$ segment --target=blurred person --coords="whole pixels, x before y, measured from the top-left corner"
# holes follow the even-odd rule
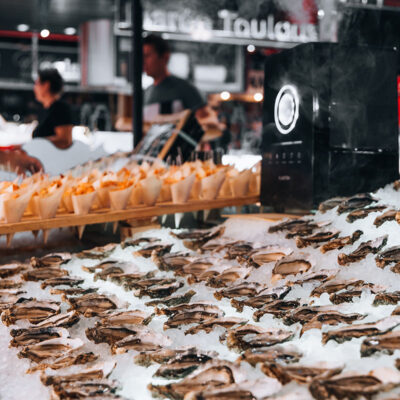
[[[143,69],[146,74],[154,79],[154,83],[144,91],[144,107],[143,114],[145,131],[149,128],[149,124],[156,122],[162,122],[164,118],[168,122],[168,115],[175,114],[187,109],[194,111],[196,117],[205,131],[212,129],[220,130],[224,127],[219,123],[216,113],[209,107],[197,88],[189,82],[176,76],[172,75],[168,69],[168,64],[170,56],[170,49],[167,41],[156,35],[150,34],[143,39]],[[117,122],[117,129],[131,129],[131,118],[126,118]]]
[[[12,172],[16,172],[18,175],[24,175],[28,172],[32,174],[43,170],[43,167],[39,160],[33,157],[29,156],[26,152],[21,149],[16,149],[14,150],[4,150],[0,151],[0,164],[5,167],[5,169]]]
[[[56,69],[44,69],[39,71],[37,78],[34,85],[34,93],[37,101],[42,104],[43,109],[39,115],[39,124],[33,132],[33,138],[45,138],[52,142],[58,149],[66,149],[72,145],[72,130],[73,126],[70,106],[60,99],[63,87],[63,81],[61,76]]]

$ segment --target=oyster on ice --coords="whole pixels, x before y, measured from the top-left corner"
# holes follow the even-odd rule
[[[361,243],[359,247],[356,250],[349,254],[342,253],[338,255],[338,264],[344,266],[356,262],[363,260],[368,254],[375,254],[379,252],[386,244],[388,239],[388,235],[384,235],[373,240]]]
[[[363,194],[358,194],[352,197],[346,199],[340,203],[339,207],[338,208],[337,213],[340,214],[347,212],[353,211],[353,210],[367,207],[373,203],[375,203],[377,200],[367,193]]]
[[[50,301],[38,301],[35,299],[20,298],[16,303],[2,313],[1,318],[3,323],[8,326],[13,324],[17,321],[21,320],[26,319],[33,324],[37,324],[43,321],[47,318],[53,316],[60,313],[60,305],[58,302]]]
[[[71,254],[67,253],[52,253],[54,254],[49,254],[42,257],[32,257],[30,261],[31,265],[34,267],[39,268],[58,267],[63,264],[67,262],[71,259]]]
[[[38,281],[45,280],[53,278],[57,278],[62,277],[68,275],[68,271],[60,268],[58,267],[44,267],[42,268],[37,268],[28,270],[22,274],[22,278],[26,281]]]
[[[248,320],[236,317],[222,317],[218,318],[212,318],[208,319],[201,323],[193,327],[186,330],[185,334],[195,334],[201,331],[205,331],[207,333],[211,332],[215,328],[213,327],[219,326],[224,328],[229,329],[237,325],[242,325],[248,322]]]
[[[159,299],[155,299],[146,303],[144,303],[148,306],[162,306],[169,307],[178,305],[186,303],[188,303],[191,299],[196,293],[194,290],[190,290],[183,294],[169,296]]]
[[[53,316],[51,316],[41,321],[40,323],[36,324],[36,327],[40,328],[51,327],[63,327],[65,328],[70,327],[76,324],[80,319],[80,317],[78,313],[74,311],[69,311],[71,312],[61,313],[57,314]]]
[[[387,206],[374,206],[372,207],[362,208],[352,211],[347,215],[346,220],[347,222],[351,223],[357,220],[366,218],[370,214],[376,212],[382,211],[387,208],[385,207]]]
[[[251,283],[245,282],[247,283],[241,283],[237,285],[234,285],[220,291],[215,291],[214,296],[217,300],[221,300],[223,298],[236,298],[251,297],[256,295],[259,290],[260,286],[259,284],[251,282]]]
[[[163,271],[175,271],[177,270],[182,271],[183,267],[193,261],[193,257],[190,257],[189,253],[177,252],[173,253],[168,253],[161,256],[157,254],[153,254],[152,259],[158,268]]]
[[[0,266],[0,278],[5,278],[13,276],[20,273],[22,271],[26,268],[26,266],[22,264],[16,263],[13,263],[9,264],[4,264]]]
[[[378,267],[383,268],[387,265],[388,265],[392,263],[396,263],[396,264],[400,262],[400,246],[393,246],[395,247],[391,247],[380,253],[376,256],[375,260]]]
[[[67,297],[66,300],[71,306],[71,309],[76,311],[81,314],[88,317],[98,315],[108,310],[112,310],[118,308],[116,303],[107,296],[95,293],[90,293],[77,297]]]
[[[84,250],[79,253],[75,254],[76,257],[83,259],[85,258],[90,259],[102,259],[107,257],[110,256],[113,251],[114,251],[118,244],[116,243],[109,243],[103,246],[94,247],[94,248],[88,250]]]
[[[330,199],[329,199],[319,204],[318,210],[322,213],[323,213],[334,208],[338,206],[346,200],[348,199],[345,197],[335,197]]]
[[[112,310],[104,313],[99,316],[101,316],[100,323],[104,325],[115,325],[136,324],[140,324],[147,325],[152,319],[154,314],[147,312],[139,310],[117,311]]]
[[[398,213],[398,210],[389,210],[377,217],[376,218],[374,222],[374,224],[376,227],[380,227],[382,225],[386,222],[390,221],[394,221],[397,213]]]
[[[65,338],[69,337],[69,332],[64,328],[52,328],[54,327],[41,328],[33,327],[35,328],[13,329],[10,331],[10,335],[14,338],[10,342],[10,347],[17,347],[26,346],[38,343],[47,340],[61,337]]]
[[[396,291],[394,292],[384,292],[376,294],[373,303],[374,306],[383,305],[396,305],[400,300],[400,291]]]
[[[254,312],[253,317],[254,321],[258,321],[266,314],[271,314],[277,318],[281,318],[289,312],[294,309],[298,308],[301,304],[295,300],[284,301],[286,300],[276,300],[266,304],[261,308]]]
[[[363,232],[359,230],[357,230],[350,236],[340,237],[332,240],[324,244],[320,247],[320,251],[323,253],[337,249],[341,249],[346,246],[354,244],[358,239],[362,236]]]
[[[154,244],[156,245],[151,245],[136,251],[133,254],[136,256],[140,256],[146,258],[150,258],[154,252],[157,256],[161,256],[170,252],[172,248],[173,244],[166,244],[168,245],[162,244]]]
[[[267,363],[280,362],[288,364],[293,363],[297,363],[301,359],[302,355],[298,350],[293,348],[294,347],[288,348],[279,345],[270,347],[250,349],[246,350],[237,360],[236,362],[240,362],[245,361],[254,367],[259,363]]]
[[[49,286],[53,287],[56,286],[77,286],[83,283],[84,279],[83,278],[67,276],[62,276],[60,277],[50,278],[41,283],[41,288],[44,289]]]
[[[308,271],[311,267],[311,263],[304,258],[298,255],[291,255],[283,258],[278,261],[277,262],[272,270],[273,274],[284,276],[289,275],[294,275],[303,273]]]
[[[176,357],[179,355],[187,353],[189,351],[197,352],[197,348],[189,348],[169,349],[160,349],[148,351],[142,351],[134,357],[134,362],[138,365],[142,366],[147,367],[155,363],[163,364]]]
[[[393,331],[385,334],[373,337],[369,337],[364,340],[361,346],[361,357],[367,357],[377,352],[381,352],[383,353],[392,355],[395,350],[400,350],[400,331]]]
[[[121,248],[124,249],[130,246],[133,247],[138,246],[143,243],[152,243],[160,241],[158,238],[146,237],[142,237],[135,239],[131,238],[127,238],[126,240],[121,243]]]
[[[307,236],[300,236],[296,237],[296,246],[299,248],[303,248],[308,246],[317,245],[321,244],[321,243],[329,241],[338,237],[341,231],[335,230],[332,231],[323,231]]]

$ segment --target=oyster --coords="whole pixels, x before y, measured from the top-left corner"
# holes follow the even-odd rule
[[[337,213],[340,214],[358,209],[367,207],[373,203],[375,203],[377,200],[372,197],[371,195],[367,194],[358,194],[354,196],[346,199],[341,203],[340,204],[338,208]]]
[[[86,266],[82,266],[82,270],[86,272],[93,273],[95,273],[103,270],[109,267],[116,266],[118,266],[119,262],[115,260],[107,260],[93,266],[88,267]]]
[[[302,355],[299,351],[293,349],[288,349],[280,345],[271,347],[251,349],[246,350],[237,360],[238,363],[245,361],[254,367],[259,363],[270,363],[274,362],[295,363],[301,359]]]
[[[42,374],[40,378],[43,385],[48,386],[67,384],[75,382],[80,382],[89,381],[106,378],[110,375],[117,363],[110,361],[111,362],[101,363],[85,369],[77,373],[66,375],[50,375]]]
[[[400,307],[396,307],[393,311],[391,315],[400,315]]]
[[[304,236],[312,234],[313,230],[319,226],[311,220],[295,219],[290,219],[292,220],[287,220],[276,225],[270,227],[268,231],[270,233],[275,233],[280,232],[287,231],[288,233],[286,237],[289,238],[296,236]]]
[[[259,289],[260,284],[254,283],[240,283],[240,284],[229,287],[220,291],[215,291],[214,296],[217,300],[221,300],[223,297],[228,298],[234,298],[251,297],[256,295]]]
[[[307,236],[300,237],[302,236],[300,236],[296,237],[296,245],[298,248],[302,248],[313,245],[318,245],[321,243],[329,241],[338,237],[341,231],[335,230],[331,231],[323,231]]]
[[[227,385],[222,385],[221,387],[206,389],[199,391],[190,392],[185,396],[185,400],[245,400],[268,399],[282,388],[278,381],[272,381],[267,378],[265,380],[261,379],[249,381],[243,381],[239,383]]]
[[[279,246],[272,245],[263,248],[254,250],[249,254],[242,257],[244,262],[245,261],[250,265],[256,268],[261,266],[266,263],[279,261],[282,258],[292,253],[292,251],[290,248],[286,248]],[[238,261],[242,261],[241,260],[238,256]]]
[[[218,306],[212,304],[206,303],[192,303],[190,304],[183,304],[168,308],[156,308],[155,311],[157,315],[161,315],[174,316],[181,313],[188,312],[196,312],[198,311],[211,314],[211,316],[219,317],[222,312]]]
[[[213,311],[193,310],[195,311],[186,311],[180,312],[170,317],[164,324],[164,330],[173,328],[177,328],[181,326],[195,323],[199,324],[211,318],[219,318],[223,316],[222,310],[217,312]]]
[[[64,328],[55,328],[51,327],[45,328],[36,328],[21,329],[11,329],[10,334],[13,338],[10,342],[10,346],[13,347],[27,346],[47,340],[55,338],[65,338],[69,337],[69,332]]]
[[[44,328],[47,327],[64,327],[64,328],[73,326],[74,325],[78,322],[79,322],[80,318],[78,313],[74,311],[69,311],[71,312],[62,313],[49,317],[41,321],[40,323],[36,324],[36,327]]]
[[[183,400],[185,396],[190,392],[198,392],[207,389],[222,387],[229,384],[235,383],[235,366],[227,361],[210,361],[199,368],[182,380],[178,382],[165,385],[157,385],[149,384],[148,387],[153,396],[160,397],[167,397],[176,400]]]
[[[396,247],[391,247],[380,253],[376,256],[375,260],[378,267],[383,268],[387,265],[391,264],[392,263],[399,263],[400,261],[400,246],[394,246]]]
[[[172,284],[177,282],[175,278],[150,278],[148,279],[144,279],[136,280],[132,279],[128,282],[124,282],[123,286],[127,290],[138,289],[136,290],[143,289],[148,289],[152,287],[155,287],[159,285],[165,285]]]
[[[149,351],[142,351],[134,357],[134,362],[138,365],[142,366],[147,367],[154,363],[164,364],[170,360],[173,359],[179,355],[184,354],[189,351],[197,352],[197,349],[193,348],[186,349],[185,347],[181,349],[160,349]]]
[[[361,346],[361,357],[367,357],[377,352],[381,352],[383,353],[392,355],[395,350],[400,350],[400,331],[395,331],[393,332],[389,332],[385,334],[373,337],[369,337],[364,340]]]
[[[216,352],[204,353],[192,348],[183,353],[177,355],[173,358],[169,360],[158,368],[158,369],[154,374],[155,377],[160,377],[168,379],[174,379],[183,378],[191,373],[195,370],[201,365],[218,356]]]
[[[261,365],[261,371],[266,375],[277,380],[284,385],[292,381],[302,384],[309,383],[315,379],[327,379],[342,372],[343,367],[329,368],[321,366],[313,366],[315,367],[297,365],[293,366],[289,366],[276,363],[266,363]]]
[[[236,259],[237,257],[241,257],[246,256],[249,252],[253,251],[253,247],[251,243],[249,242],[239,241],[229,246],[226,251],[224,258],[232,260]]]
[[[102,314],[101,313],[101,318],[100,323],[106,325],[115,325],[136,324],[140,324],[147,325],[152,319],[154,314],[151,314],[147,312],[139,310],[131,310],[127,311],[108,311]]]
[[[375,227],[379,227],[386,222],[390,221],[394,221],[397,213],[398,213],[398,210],[389,210],[377,217],[376,218],[374,222]]]
[[[347,265],[351,263],[359,261],[365,258],[369,253],[375,254],[379,252],[387,243],[388,235],[385,235],[369,241],[361,243],[357,249],[351,253],[347,255],[343,253],[338,255],[338,263],[343,266]]]
[[[312,272],[304,274],[301,278],[293,282],[288,282],[288,284],[293,285],[303,285],[303,284],[315,281],[319,281],[319,282],[323,283],[332,279],[336,277],[337,270],[328,270],[322,269],[317,272]]]
[[[82,259],[86,258],[89,259],[100,259],[105,258],[111,255],[111,254],[115,249],[118,244],[116,243],[109,243],[104,246],[99,246],[88,250],[84,250],[74,255],[77,257]]]
[[[115,265],[110,265],[95,273],[93,279],[95,281],[99,280],[97,279],[103,280],[107,280],[113,277],[113,276],[122,274],[125,272],[121,267],[121,266],[117,264]]]
[[[13,263],[11,264],[5,264],[0,266],[0,278],[5,278],[13,276],[19,273],[25,269],[25,265],[17,263]]]
[[[38,363],[42,361],[51,357],[58,358],[67,354],[83,346],[83,342],[79,339],[55,338],[56,339],[51,339],[28,346],[24,347],[18,354],[18,357],[23,358],[28,358],[33,361]]]
[[[220,326],[226,329],[229,329],[237,325],[243,325],[249,321],[241,318],[233,317],[221,317],[219,318],[211,318],[206,320],[200,324],[191,328],[186,330],[185,334],[192,334],[190,335],[196,334],[201,331],[205,331],[206,333],[210,333],[216,326]]]
[[[198,278],[212,267],[213,267],[213,263],[209,262],[210,261],[202,260],[198,260],[185,265],[180,272],[176,271],[174,271],[180,275],[190,275],[191,277],[191,282],[189,283],[194,283],[199,281],[199,279]]]
[[[373,303],[374,306],[383,305],[396,305],[400,300],[400,291],[395,291],[397,292],[390,292],[392,293],[385,292],[376,294]]]
[[[246,279],[252,271],[252,268],[233,267],[226,269],[221,273],[208,279],[207,281],[207,285],[214,288],[219,288],[229,286],[236,281],[240,279]]]
[[[334,310],[329,310],[331,311],[320,312],[302,326],[301,335],[306,331],[312,329],[321,329],[323,325],[337,325],[343,323],[350,324],[358,320],[365,318],[365,315],[357,314],[359,313],[344,314]]]
[[[22,282],[6,279],[0,279],[0,290],[15,289],[17,289],[21,288],[22,284]]]
[[[348,199],[345,197],[336,197],[327,200],[319,204],[318,210],[322,213],[323,213],[334,208],[338,206],[346,200]]]
[[[349,280],[338,280],[334,279],[324,283],[312,290],[310,296],[319,297],[324,293],[332,294],[341,290],[346,289],[357,289],[361,288],[365,286],[369,286],[371,285],[366,283],[362,280],[353,279]]]
[[[358,373],[348,373],[336,376],[327,379],[315,379],[310,385],[309,389],[314,398],[318,400],[329,400],[331,399],[342,400],[364,398],[372,398],[373,395],[381,391],[387,390],[393,387],[393,384],[383,384],[381,380],[371,374],[367,374],[363,375]]]
[[[66,276],[60,276],[62,277],[58,277],[47,279],[41,283],[41,288],[44,289],[49,286],[53,287],[56,286],[77,286],[83,283],[84,279],[83,278]]]
[[[98,288],[86,288],[86,289],[78,287],[74,287],[76,288],[62,288],[50,289],[50,294],[54,295],[71,296],[83,295],[97,292]]]
[[[182,287],[184,286],[184,283],[179,281],[174,280],[171,283],[167,278],[165,283],[161,282],[158,284],[143,288],[137,289],[134,293],[134,295],[140,298],[144,296],[148,296],[151,298],[164,298],[169,296],[174,293]]]
[[[91,352],[87,353],[79,353],[75,355],[71,354],[66,356],[62,356],[56,359],[52,362],[46,363],[41,363],[29,369],[26,373],[31,373],[35,372],[39,370],[44,370],[48,368],[55,370],[62,369],[74,365],[81,365],[85,364],[90,363],[97,360],[100,357]]]
[[[37,257],[32,257],[30,261],[31,265],[34,267],[39,268],[58,267],[63,264],[67,262],[71,259],[71,255],[68,253],[52,253],[54,254],[49,254],[42,257],[41,258]]]
[[[90,294],[83,295],[79,297],[67,297],[66,300],[71,306],[72,309],[83,315],[87,317],[91,316],[95,316],[100,314],[108,310],[116,309],[117,307],[116,303],[107,296],[95,293],[88,293]]]
[[[172,248],[173,244],[162,245],[164,244],[158,244],[154,245],[151,245],[144,248],[133,253],[136,256],[140,257],[149,258],[152,256],[153,252],[159,256],[161,256],[170,252]]]
[[[146,303],[144,303],[148,306],[165,306],[167,307],[188,303],[191,299],[196,293],[195,291],[191,290],[189,290],[189,291],[183,294],[179,295],[175,295],[153,300]]]
[[[340,304],[347,302],[352,302],[354,298],[360,298],[362,294],[362,290],[347,290],[349,291],[344,291],[337,293],[333,293],[329,298],[332,303],[337,305]]]
[[[114,394],[119,387],[116,381],[101,379],[99,380],[95,380],[80,382],[63,383],[51,386],[53,387],[52,399],[74,399],[89,398],[95,400],[99,400],[120,399],[120,397],[115,395]]]
[[[187,232],[175,234],[176,233],[171,232],[171,235],[176,237],[179,239],[184,240],[183,244],[188,248],[194,250],[198,250],[208,242],[221,236],[222,236],[225,230],[225,227],[219,227],[218,229],[204,230],[194,230]]]
[[[172,342],[169,337],[165,336],[141,325],[137,325],[136,327],[140,327],[143,329],[131,328],[133,333],[116,342],[112,346],[112,354],[120,354],[130,350],[143,351],[147,351],[161,349],[172,344]]]
[[[247,324],[228,331],[226,338],[228,348],[235,351],[243,351],[249,349],[273,346],[273,345],[285,342],[293,338],[294,334],[292,332],[279,329],[265,329],[261,327]]]
[[[311,263],[303,258],[299,258],[299,255],[291,255],[283,258],[276,263],[272,271],[274,275],[275,274],[283,276],[290,275],[295,275],[301,273],[307,272],[311,267]]]
[[[193,261],[193,257],[189,257],[189,253],[176,252],[174,253],[168,253],[161,256],[157,254],[153,253],[152,260],[160,270],[165,271],[175,271],[177,270],[182,271],[183,267]]]
[[[266,304],[261,308],[254,312],[253,317],[254,321],[258,321],[266,314],[271,314],[278,318],[282,318],[287,312],[292,310],[300,306],[299,302],[295,300],[291,300],[287,301],[283,300],[276,300]]]
[[[370,214],[376,212],[382,211],[387,208],[385,207],[387,206],[372,206],[374,207],[370,207],[357,209],[351,212],[347,215],[346,220],[347,222],[351,223],[357,220],[366,218]]]
[[[121,248],[124,249],[130,246],[133,247],[137,246],[143,243],[154,243],[160,241],[160,240],[156,238],[146,237],[141,237],[136,239],[130,238],[127,239],[121,243]]]
[[[30,269],[22,274],[22,278],[26,281],[36,281],[45,280],[53,278],[57,278],[62,277],[68,275],[68,271],[60,268],[58,267],[44,267],[40,268]]]
[[[122,285],[129,289],[129,288],[134,287],[131,285],[135,282],[146,279],[154,278],[155,274],[155,271],[149,271],[151,272],[143,273],[129,273],[111,276],[110,279],[113,282],[117,284]]]
[[[381,335],[386,333],[390,331],[400,324],[400,316],[391,316],[375,322],[363,324],[356,324],[346,327],[338,328],[340,329],[324,332],[322,334],[322,343],[325,344],[330,340],[334,340],[339,343],[342,343],[353,338],[359,338],[364,336],[368,336]]]
[[[356,230],[351,236],[347,236],[335,239],[332,240],[327,243],[323,244],[320,248],[321,253],[325,253],[329,251],[337,249],[341,249],[347,245],[351,245],[357,241],[361,236],[363,232],[359,230]]]
[[[55,315],[60,313],[60,305],[58,302],[50,301],[38,301],[35,299],[20,298],[16,303],[2,313],[1,318],[3,323],[8,326],[14,323],[19,320],[27,319],[30,323],[37,324],[41,322],[47,318]]]
[[[320,313],[332,311],[332,306],[311,306],[307,305],[305,306],[299,307],[288,313],[284,316],[283,321],[286,325],[291,325],[295,323],[299,323],[304,324],[308,322]]]

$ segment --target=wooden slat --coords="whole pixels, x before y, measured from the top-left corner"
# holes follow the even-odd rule
[[[228,215],[230,214],[223,215],[221,216],[225,218],[242,219],[250,219],[259,220],[272,221],[272,222],[281,220],[285,218],[294,219],[300,218],[304,215],[287,214],[281,213],[262,213],[258,214],[236,214]]]
[[[130,219],[138,219],[163,215],[188,212],[201,210],[221,208],[233,206],[238,206],[257,203],[259,200],[259,196],[248,196],[240,198],[227,198],[217,199],[213,201],[195,200],[180,204],[166,203],[160,203],[153,207],[141,206],[120,211],[99,210],[83,216],[71,214],[58,214],[55,218],[49,219],[40,219],[37,217],[24,217],[19,223],[5,224],[7,223],[0,224],[0,235],[28,231],[36,231],[63,227],[78,226],[118,221]]]

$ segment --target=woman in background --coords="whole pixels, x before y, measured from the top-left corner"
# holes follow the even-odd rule
[[[61,76],[56,69],[45,69],[39,71],[38,77],[35,82],[34,89],[34,93],[37,101],[43,105],[43,109],[39,116],[39,124],[33,132],[33,138],[45,138],[52,142],[58,149],[66,149],[72,145],[72,117],[69,105],[60,99],[63,87],[63,81]]]

